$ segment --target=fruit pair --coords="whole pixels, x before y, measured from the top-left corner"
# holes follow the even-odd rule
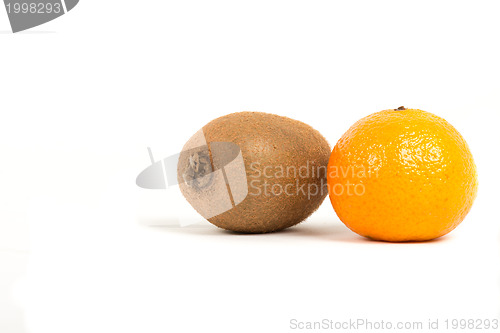
[[[375,113],[358,121],[341,137],[331,153],[329,145],[320,133],[304,123],[284,117],[258,112],[235,113],[215,119],[189,140],[179,158],[178,177],[182,193],[196,210],[216,226],[237,232],[256,233],[276,231],[295,225],[310,216],[320,205],[328,193],[333,206],[340,220],[356,233],[373,239],[389,241],[421,241],[439,237],[451,231],[465,218],[471,207],[477,193],[477,179],[476,168],[467,144],[458,131],[443,119],[425,111],[401,108]]]

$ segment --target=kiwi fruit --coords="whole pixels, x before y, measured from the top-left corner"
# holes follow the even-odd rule
[[[177,166],[177,176],[181,192],[188,201],[203,217],[216,226],[231,231],[243,233],[263,233],[281,230],[295,225],[309,217],[322,203],[327,194],[326,169],[330,157],[331,149],[325,138],[317,131],[305,123],[277,115],[259,112],[239,112],[217,118],[206,125],[184,144]]]

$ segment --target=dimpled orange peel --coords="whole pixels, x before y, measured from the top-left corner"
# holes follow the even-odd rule
[[[330,200],[340,220],[349,228],[360,235],[374,239],[393,242],[430,240],[447,234],[461,223],[470,210],[476,196],[478,184],[476,167],[467,143],[458,131],[444,119],[425,111],[401,107],[375,113],[356,122],[339,140],[331,153],[327,175]]]

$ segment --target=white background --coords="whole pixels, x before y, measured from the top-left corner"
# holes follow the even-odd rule
[[[492,318],[500,315],[498,164],[500,67],[498,1],[162,1],[84,0],[65,16],[24,33],[11,34],[5,10],[0,11],[0,333],[117,332],[291,332],[290,319],[302,321],[365,319],[373,321],[424,321],[438,318],[443,329],[445,319]],[[401,105],[430,111],[450,121],[467,139],[478,166],[480,186],[478,197],[469,216],[453,233],[435,242],[398,244],[365,241],[341,224],[327,199],[319,211],[303,223],[284,232],[264,235],[233,235],[220,230],[205,222],[186,204],[175,187],[163,192],[136,188],[135,176],[150,164],[146,149],[150,145],[158,159],[177,153],[188,138],[209,121],[221,115],[244,110],[271,112],[300,120],[318,129],[333,145],[356,120],[371,113]],[[178,222],[191,221],[187,227],[179,227]]]

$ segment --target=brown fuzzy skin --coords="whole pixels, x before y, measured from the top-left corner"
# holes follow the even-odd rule
[[[263,233],[281,230],[297,224],[311,215],[322,203],[328,192],[326,188],[326,168],[332,150],[325,138],[317,131],[308,125],[290,118],[259,112],[240,112],[227,115],[216,119],[204,126],[203,130],[207,143],[218,142],[231,142],[237,144],[241,150],[244,161],[247,178],[248,195],[242,202],[226,212],[207,219],[213,224],[224,229],[244,233]],[[224,178],[214,179],[206,188],[193,188],[180,181],[180,190],[197,211],[204,203],[204,198],[210,198],[215,188],[221,189]],[[187,164],[187,156],[181,155],[178,166],[178,176],[180,180]],[[274,195],[270,187],[275,184],[276,193],[290,183],[289,192],[294,195]],[[298,173],[302,165],[304,175],[306,168],[308,164],[308,176],[295,176],[293,171],[287,172],[287,167]],[[269,184],[266,196],[264,185],[265,181]],[[217,161],[212,161],[212,167],[218,168]],[[304,193],[296,190],[303,185]],[[284,174],[280,174],[280,166],[285,170]],[[310,195],[308,195],[308,186],[312,186]],[[185,147],[193,146],[189,140]],[[316,195],[314,185],[320,190]],[[321,175],[317,175],[319,166]],[[316,174],[312,177],[313,168]],[[268,177],[263,172],[267,166],[266,173]]]

